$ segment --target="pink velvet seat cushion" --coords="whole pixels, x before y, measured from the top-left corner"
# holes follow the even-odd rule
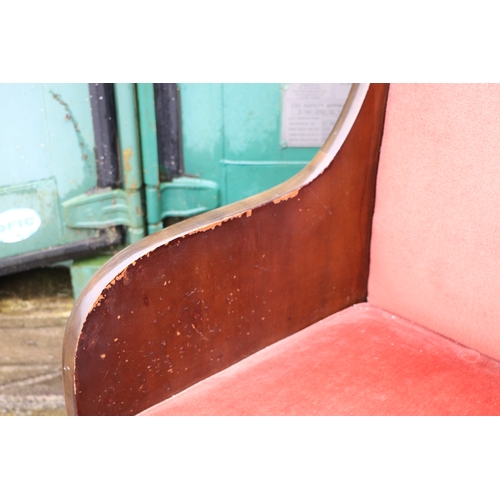
[[[145,411],[143,415],[500,415],[500,363],[415,324],[365,303],[351,307],[259,352],[224,371]]]

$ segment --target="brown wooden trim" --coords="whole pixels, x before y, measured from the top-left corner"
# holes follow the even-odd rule
[[[352,128],[353,114],[363,98],[363,86],[354,86],[342,116],[326,144],[308,167],[292,179],[265,193],[183,222],[145,239],[125,250],[106,265],[85,289],[70,318],[65,338],[63,359],[66,401],[69,413],[85,415],[127,415],[136,414],[265,347],[335,312],[365,299],[369,264],[369,246],[374,200],[376,174],[388,85],[371,85]]]

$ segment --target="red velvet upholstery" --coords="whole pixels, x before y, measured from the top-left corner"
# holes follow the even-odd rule
[[[367,304],[359,304],[334,315],[265,349],[154,407],[145,411],[142,415],[498,415],[500,411],[500,363],[410,322]]]
[[[500,85],[421,85],[405,85],[390,86],[377,182],[377,192],[373,224],[368,301],[373,305],[383,308],[495,358],[500,360],[500,310],[498,303],[500,286]]]

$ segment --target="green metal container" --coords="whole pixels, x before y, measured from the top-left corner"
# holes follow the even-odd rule
[[[350,84],[196,84],[180,83],[178,87],[178,95],[171,98],[180,100],[181,155],[181,174],[166,182],[161,179],[162,166],[157,153],[158,149],[154,102],[155,94],[152,84],[139,84],[138,89],[148,224],[149,233],[161,229],[167,217],[188,217],[242,199],[270,188],[293,176],[309,162],[327,137],[340,113],[350,88]]]
[[[350,84],[145,84],[0,84],[0,173],[0,275],[71,259],[74,294],[78,295],[92,273],[107,259],[102,250],[134,242],[172,222],[242,199],[272,187],[294,175],[310,161],[332,128],[346,99]],[[84,255],[93,255],[88,259],[78,259]]]
[[[95,152],[99,150],[96,143],[95,122],[91,106],[92,96],[89,84],[1,84],[0,89],[0,158],[1,162],[0,191],[0,273],[5,274],[78,257],[123,241],[123,231],[118,227],[125,224],[136,230],[138,238],[144,236],[142,213],[137,217],[132,205],[141,206],[141,195],[138,188],[133,192],[126,192],[104,184]],[[116,165],[117,172],[116,185],[122,185],[120,167]],[[101,88],[97,87],[93,100],[100,97]],[[131,97],[135,99],[134,89],[131,85]]]

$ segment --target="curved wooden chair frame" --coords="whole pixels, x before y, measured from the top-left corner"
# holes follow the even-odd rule
[[[69,415],[134,415],[150,407],[267,346],[351,305],[366,300],[371,228],[375,194],[375,181],[388,85],[355,84],[352,88],[341,116],[325,144],[305,169],[281,185],[253,197],[184,221],[145,238],[116,255],[94,276],[79,298],[68,322],[63,349],[63,369],[66,404]]]

